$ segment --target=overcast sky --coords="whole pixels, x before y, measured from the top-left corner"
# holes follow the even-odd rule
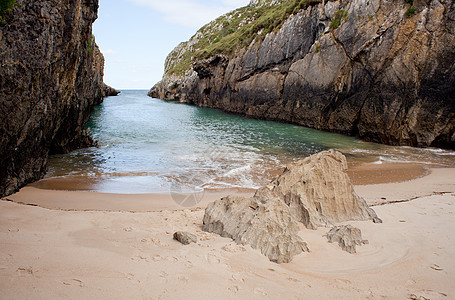
[[[162,78],[164,68],[164,61],[168,53],[181,42],[187,40],[202,26],[219,16],[234,9],[248,4],[250,0],[104,0],[100,0],[99,16],[93,27],[93,31],[97,42],[106,59],[104,81],[115,88],[120,89],[149,89]]]

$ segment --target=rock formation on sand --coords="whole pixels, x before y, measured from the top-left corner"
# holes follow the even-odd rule
[[[322,226],[328,227],[332,226],[336,223],[352,220],[367,220],[377,217],[374,211],[366,204],[365,200],[361,198],[355,193],[347,173],[347,162],[345,156],[340,152],[333,150],[321,152],[306,158],[286,167],[285,171],[268,185],[259,189],[256,193],[256,196],[268,199],[273,198],[278,198],[284,201],[290,208],[291,212],[296,218],[300,222],[310,229],[315,229]]]
[[[103,84],[104,59],[96,44],[92,31],[92,24],[97,17],[98,0],[74,1],[49,0],[33,1],[17,0],[18,5],[9,13],[4,16],[5,21],[0,23],[0,106],[1,110],[0,127],[0,197],[9,194],[26,184],[39,179],[45,173],[48,155],[52,153],[65,153],[77,148],[93,145],[93,141],[84,129],[84,125],[89,119],[91,111],[95,105],[101,103],[106,91]]]
[[[203,230],[210,232],[216,233],[222,236],[231,238],[236,242],[240,244],[248,244],[253,248],[258,249],[273,262],[284,263],[291,261],[292,257],[304,251],[309,251],[305,242],[298,236],[299,226],[290,212],[289,207],[284,202],[279,199],[262,199],[258,197],[249,198],[228,196],[209,204],[206,209],[203,221]]]
[[[185,245],[189,245],[191,243],[196,243],[197,241],[197,237],[193,234],[192,234],[188,232],[178,231],[173,234],[173,238],[181,243]]]
[[[306,1],[290,0],[252,1],[250,5],[227,14],[201,28],[189,41],[178,45],[166,58],[164,79],[151,89],[149,95],[153,97],[210,107],[258,118],[289,122],[317,129],[357,136],[365,140],[395,145],[432,146],[455,149],[455,66],[455,6],[452,0],[391,0]]]
[[[252,198],[236,197],[229,196],[216,201],[207,206],[203,221],[203,230],[219,234],[224,237],[229,237],[241,244],[247,244],[259,250],[272,261],[279,263],[291,261],[293,256],[308,250],[307,245],[298,234],[299,230],[299,223],[303,223],[307,228],[314,229],[320,226],[331,226],[337,222],[352,220],[369,220],[377,217],[374,211],[368,206],[364,200],[355,194],[347,174],[346,158],[339,152],[332,150],[316,154],[287,167],[283,174],[279,176],[268,185],[258,190]]]
[[[350,225],[346,225],[342,226],[336,226],[331,229],[327,234],[327,238],[330,243],[337,242],[340,247],[344,250],[352,254],[356,252],[356,247],[361,245],[368,244],[368,241],[362,239],[361,230]]]

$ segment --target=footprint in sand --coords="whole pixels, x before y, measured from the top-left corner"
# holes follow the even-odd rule
[[[232,286],[227,289],[233,293],[237,293],[240,289],[239,286]]]
[[[131,227],[127,227],[122,229],[127,232],[130,232],[134,229]]]
[[[246,252],[246,248],[240,245],[234,244],[228,244],[224,246],[221,249],[227,252],[234,253]]]
[[[255,288],[254,291],[255,294],[260,295],[266,296],[267,294],[267,293],[264,289],[260,288]]]
[[[189,269],[193,268],[194,266],[194,264],[190,261],[189,260],[185,262],[185,266]]]
[[[221,260],[215,255],[211,253],[208,253],[206,257],[208,262],[211,264],[219,264]]]
[[[33,272],[34,274],[32,267],[19,267],[17,270],[17,274],[20,276],[33,276]]]
[[[433,264],[433,265],[429,267],[432,269],[437,271],[441,271],[444,269],[442,268],[438,265],[437,264]]]
[[[232,277],[231,281],[235,281],[243,283],[244,281],[245,283],[245,281],[244,277],[240,274],[233,274]]]
[[[299,282],[301,281],[297,279],[292,277],[288,277],[287,280],[293,282]]]
[[[152,257],[152,260],[156,262],[159,261],[161,261],[163,259],[160,255],[156,255]]]
[[[64,285],[75,286],[83,287],[84,285],[83,281],[78,279],[71,279],[73,280],[63,281],[63,283]]]
[[[335,281],[338,283],[349,285],[353,284],[352,283],[351,281],[343,279],[336,279]]]
[[[140,255],[137,255],[133,257],[132,256],[131,260],[139,262],[143,261],[148,262],[149,262],[148,258],[144,256]]]

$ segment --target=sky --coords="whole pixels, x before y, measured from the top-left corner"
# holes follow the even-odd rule
[[[201,27],[217,17],[234,9],[247,5],[251,0],[99,0],[98,18],[93,26],[93,33],[99,46],[105,57],[104,82],[117,89],[149,89],[162,78],[164,70],[164,62],[167,55],[181,42],[186,41]]]

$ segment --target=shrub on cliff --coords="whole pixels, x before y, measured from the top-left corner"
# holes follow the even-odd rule
[[[264,5],[259,6],[249,5],[235,10],[222,16],[201,28],[195,36],[194,43],[191,49],[182,54],[178,53],[171,53],[172,59],[168,61],[176,61],[169,66],[167,73],[169,75],[182,75],[191,68],[192,61],[195,59],[199,60],[208,58],[218,54],[230,55],[236,51],[236,49],[246,47],[254,40],[261,40],[269,33],[279,30],[283,24],[292,14],[296,14],[302,9],[321,3],[323,0],[288,0],[279,2],[269,1],[264,1]]]
[[[14,7],[18,5],[15,0],[0,0],[0,20],[1,22],[5,22],[4,16],[8,13],[11,12]]]

